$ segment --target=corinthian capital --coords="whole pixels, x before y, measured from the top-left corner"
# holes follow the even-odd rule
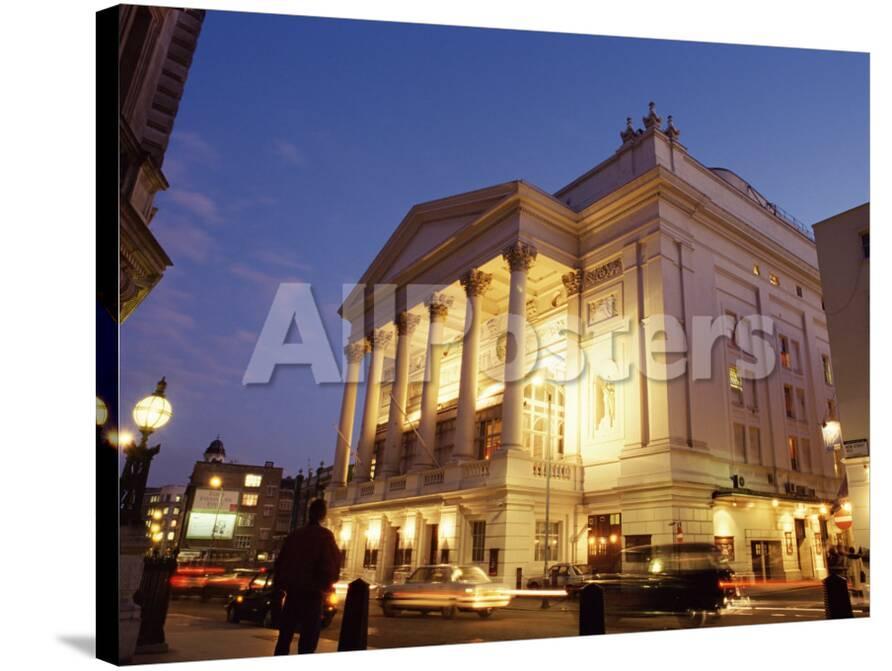
[[[492,274],[483,272],[476,269],[471,269],[460,278],[460,282],[464,289],[468,297],[477,296],[482,296],[488,289],[492,280]]]
[[[449,309],[453,302],[452,297],[441,293],[436,293],[431,296],[427,303],[431,321],[443,320],[447,317]]]
[[[392,330],[386,328],[382,328],[375,331],[370,335],[367,338],[370,350],[383,350],[388,346],[393,336]]]
[[[402,312],[397,317],[395,321],[397,332],[399,336],[411,335],[411,334],[417,326],[420,321],[420,316],[407,312]]]
[[[355,363],[361,361],[370,348],[370,345],[367,339],[363,338],[363,339],[349,343],[344,349],[348,362]]]
[[[572,296],[580,293],[583,286],[584,272],[578,269],[562,275],[562,281],[567,291],[568,296]]]
[[[511,271],[528,271],[533,264],[537,256],[537,250],[533,245],[521,241],[517,241],[503,250],[502,254],[509,266]]]

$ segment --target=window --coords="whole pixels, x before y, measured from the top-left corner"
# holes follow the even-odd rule
[[[760,268],[758,264],[754,264],[753,267],[753,274],[756,276],[760,276],[761,274]]]
[[[252,544],[252,536],[248,535],[236,535],[234,538],[234,544],[236,548],[241,549],[250,549]]]
[[[743,424],[734,423],[733,428],[734,443],[733,446],[733,457],[735,462],[746,462],[746,428]]]
[[[729,378],[729,384],[732,394],[732,402],[737,405],[744,406],[743,387],[743,382],[739,375],[737,368],[734,366],[730,366],[728,370]]]
[[[263,517],[269,517],[273,516],[274,508],[274,506],[270,504],[267,504],[263,506]]]
[[[734,544],[734,537],[730,536],[715,536],[714,539],[715,544],[723,558],[730,562],[735,561]]]
[[[237,517],[237,526],[242,527],[253,527],[255,523],[255,513],[239,513]]]
[[[790,341],[791,351],[791,365],[792,369],[798,372],[801,371],[800,347],[798,341]]]
[[[780,282],[778,276],[770,272],[769,276],[769,280],[771,285],[775,286],[779,286]]]
[[[260,487],[262,480],[262,476],[257,474],[246,474],[244,482],[244,486],[253,488]]]
[[[403,433],[401,439],[401,453],[399,473],[404,474],[408,472],[412,465],[415,458],[417,438],[414,431],[410,430]]]
[[[252,507],[257,505],[259,496],[256,494],[242,493],[242,506]]]
[[[151,503],[156,503],[160,502],[160,495],[151,495],[149,501]]]
[[[472,537],[472,546],[471,561],[476,562],[483,562],[485,551],[485,537],[486,521],[472,521],[471,525]]]
[[[755,380],[747,380],[747,386],[750,391],[751,405],[752,411],[757,411],[759,406],[758,399],[758,392]]]
[[[275,485],[268,485],[266,489],[267,491],[267,496],[272,497],[274,497],[278,495],[278,493],[279,487]]]
[[[802,470],[806,472],[812,472],[811,462],[810,439],[801,438],[800,441],[800,454]]]
[[[546,525],[544,521],[536,521],[535,548],[534,561],[557,561],[559,557],[558,535],[559,531],[559,522],[549,522],[546,535]]]
[[[553,460],[560,457],[563,443],[562,435],[564,404],[564,392],[563,387],[551,384],[530,384],[524,386],[524,405],[523,422],[525,447],[534,458],[544,458],[548,452]],[[549,414],[549,396],[551,400],[551,427],[548,426]],[[547,444],[549,437],[551,441],[550,451]]]
[[[801,286],[797,285],[796,286],[796,293],[798,297],[802,298],[803,296],[803,290]]]
[[[169,514],[169,507],[165,507],[162,512],[163,515],[166,516]]]
[[[779,335],[780,349],[780,359],[782,367],[789,369],[791,368],[791,360],[789,340],[785,335]]]
[[[800,460],[798,439],[793,436],[788,436],[788,450],[791,469],[794,471],[801,471],[801,465]]]
[[[793,388],[789,385],[784,385],[784,395],[785,413],[788,418],[795,418],[794,404],[793,393]]]
[[[837,420],[836,404],[834,399],[827,399],[827,420]]]
[[[806,421],[807,417],[806,408],[806,400],[805,391],[802,389],[796,388],[796,396],[798,412],[798,419],[802,421]]]
[[[177,525],[177,521],[176,519],[172,519],[169,526],[174,529]]]
[[[173,510],[173,514],[174,516],[178,516],[180,514],[180,510],[179,507],[174,507]]]
[[[169,541],[173,541],[175,537],[175,533],[171,531],[172,532],[168,532],[167,536],[167,540]]]
[[[261,528],[259,531],[259,539],[262,540],[269,540],[270,536],[270,529],[268,528]]]
[[[450,460],[454,443],[455,431],[455,419],[438,422],[436,429],[435,440],[435,455],[437,462],[441,465],[445,464]]]
[[[181,501],[181,495],[176,495],[174,500],[177,504],[178,503]]]
[[[831,363],[828,355],[822,355],[822,365],[824,380],[827,385],[833,385],[833,377]]]
[[[733,346],[739,347],[739,343],[737,339],[737,328],[738,319],[737,314],[731,311],[726,310],[725,314],[729,319],[732,329],[730,337],[730,341]]]
[[[862,252],[865,259],[869,259],[869,231],[867,232],[861,233],[860,237],[861,239]]]
[[[749,427],[749,434],[748,455],[747,462],[754,464],[761,464],[761,442],[760,429],[757,427]]]
[[[281,499],[278,504],[278,510],[286,512],[292,510],[292,499]]]
[[[378,547],[371,547],[370,543],[367,541],[364,553],[363,564],[363,568],[373,569],[377,567],[378,551]]]
[[[383,454],[385,439],[376,440],[374,446],[374,452],[370,466],[370,479],[374,480],[379,470],[378,466],[383,464]]]
[[[500,447],[501,435],[501,418],[494,418],[492,419],[482,420],[479,424],[477,455],[477,459],[490,459],[495,451]]]

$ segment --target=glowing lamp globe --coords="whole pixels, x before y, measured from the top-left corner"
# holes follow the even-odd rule
[[[108,409],[106,405],[102,399],[98,395],[96,398],[97,407],[96,410],[96,426],[103,426],[106,422],[108,418]]]
[[[162,378],[153,394],[144,398],[137,403],[133,411],[133,419],[141,431],[149,433],[161,428],[169,421],[172,414],[172,406],[164,396],[164,392],[166,388],[166,380]]]

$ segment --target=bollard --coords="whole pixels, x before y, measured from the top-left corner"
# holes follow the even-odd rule
[[[590,583],[580,591],[579,616],[579,635],[598,635],[606,633],[605,620],[605,605],[604,590],[598,584]]]
[[[338,644],[338,651],[367,650],[369,595],[369,584],[359,578],[349,584],[345,603]]]
[[[851,604],[847,580],[842,576],[835,574],[831,574],[823,580],[824,604],[826,619],[845,619],[854,617]]]
[[[523,572],[522,567],[517,567],[516,572],[516,589],[519,590],[523,588],[523,579],[522,574]]]
[[[156,552],[144,557],[143,570],[139,588],[134,600],[141,608],[140,626],[137,642],[136,653],[149,653],[166,652],[168,648],[165,638],[164,628],[168,607],[170,591],[170,579],[177,567],[176,554],[169,556],[161,556]]]

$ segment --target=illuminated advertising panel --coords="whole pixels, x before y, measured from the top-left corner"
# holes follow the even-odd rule
[[[228,540],[233,539],[236,519],[236,513],[212,513],[191,511],[189,515],[186,538],[198,540],[211,540],[215,539]]]
[[[235,513],[238,507],[239,490],[211,489],[201,489],[196,489],[191,509],[197,512],[209,512],[213,513],[217,512],[224,513],[228,512]]]

